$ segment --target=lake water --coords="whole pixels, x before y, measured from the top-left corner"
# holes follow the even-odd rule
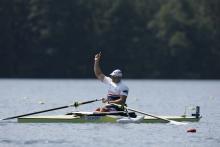
[[[109,123],[97,124],[62,124],[58,123],[52,124],[26,124],[18,123],[14,120],[0,122],[0,147],[26,147],[24,146],[38,147],[114,147],[118,146],[123,147],[177,147],[220,147],[220,81],[216,80],[208,80],[204,81],[196,80],[123,80],[128,85],[130,90],[127,102],[129,106],[143,111],[157,115],[183,115],[186,106],[192,107],[198,105],[201,107],[201,113],[203,117],[199,122],[179,126],[168,124],[113,124]],[[76,80],[72,79],[60,80],[48,80],[0,79],[0,118],[2,118],[61,106],[70,104],[74,101],[85,101],[106,96],[106,87],[97,80]],[[81,106],[77,110],[88,111],[93,110],[102,104],[100,102],[90,104]],[[61,110],[45,113],[46,114],[64,114],[73,110],[69,108]],[[197,133],[189,133],[185,132],[190,128],[197,128]]]

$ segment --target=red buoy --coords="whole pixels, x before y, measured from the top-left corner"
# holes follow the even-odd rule
[[[186,131],[189,133],[196,133],[196,129],[195,128],[191,128]]]

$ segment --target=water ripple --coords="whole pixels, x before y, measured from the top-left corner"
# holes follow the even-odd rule
[[[0,144],[20,144],[27,145],[42,144],[58,144],[69,143],[73,143],[73,141],[69,141],[61,139],[62,140],[45,140],[41,139],[37,140],[28,140],[24,141],[14,140],[5,139],[1,139],[0,142]]]
[[[213,141],[219,143],[220,143],[220,138],[211,137],[208,137],[204,139],[208,141]]]
[[[5,139],[1,139],[0,142],[0,144],[21,144],[21,142],[16,140]]]
[[[58,144],[67,143],[71,143],[71,141],[67,141],[62,139],[63,140],[32,140],[24,141],[24,144]]]

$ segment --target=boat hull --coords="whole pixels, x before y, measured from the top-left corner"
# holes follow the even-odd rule
[[[21,123],[117,123],[120,118],[124,118],[120,116],[113,116],[109,115],[103,116],[83,116],[65,115],[55,115],[53,116],[34,116],[22,117],[18,118],[18,122]],[[159,116],[159,117],[171,120],[182,122],[197,122],[199,121],[201,117],[187,116]],[[145,116],[143,120],[139,123],[167,123],[167,121],[159,119],[153,118],[154,117]]]

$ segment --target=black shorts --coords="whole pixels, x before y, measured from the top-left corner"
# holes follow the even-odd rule
[[[122,108],[113,104],[109,104],[103,107],[110,111],[124,111],[124,108]]]

